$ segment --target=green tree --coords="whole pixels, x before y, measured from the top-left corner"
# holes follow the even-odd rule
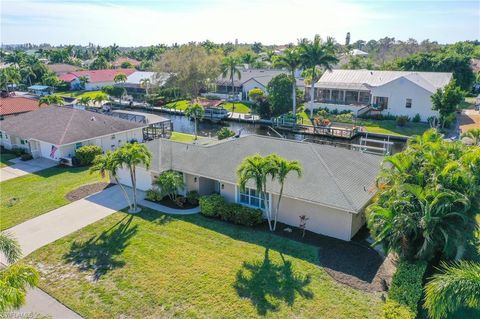
[[[296,71],[301,65],[300,55],[298,49],[294,48],[289,48],[284,51],[283,55],[276,56],[274,60],[274,66],[281,67],[285,67],[290,72],[292,79],[295,79],[295,73]],[[294,117],[296,114],[296,81],[294,80],[292,83],[292,110]]]
[[[21,75],[17,68],[13,67],[8,67],[0,70],[0,86],[6,90],[8,92],[11,85],[18,85],[21,81]]]
[[[123,92],[125,92],[124,84],[127,80],[127,76],[126,75],[122,73],[119,73],[114,76],[114,82],[116,83],[120,83],[122,84]],[[121,94],[119,98],[119,102],[121,105],[122,101],[122,98],[124,94]]]
[[[154,184],[160,188],[160,193],[162,197],[167,196],[174,202],[176,201],[178,192],[184,189],[185,185],[183,180],[183,176],[177,172],[171,170],[162,173],[155,181]]]
[[[136,168],[139,164],[140,165],[144,166],[147,171],[150,166],[152,158],[152,155],[145,144],[135,143],[128,143],[125,144],[115,151],[116,153],[115,155],[121,167],[124,167],[128,169],[130,174],[133,193],[133,207],[131,210],[132,213],[136,213],[140,211],[139,207],[137,205],[137,191]]]
[[[320,67],[326,70],[331,70],[333,65],[337,63],[338,59],[335,55],[335,47],[333,43],[333,40],[329,39],[324,43],[319,36],[315,36],[314,41],[309,41],[306,39],[301,40],[299,44],[300,55],[301,63],[304,69],[312,69],[312,78],[310,90],[310,115],[313,119],[314,85],[317,79],[316,76],[316,66]]]
[[[220,67],[222,76],[224,78],[229,77],[231,81],[232,89],[232,99],[235,95],[235,90],[234,79],[236,75],[240,81],[241,77],[241,73],[239,68],[238,67],[239,62],[238,58],[232,55],[225,57],[222,62]],[[234,100],[235,99],[233,99],[232,112],[233,113],[235,109]]]
[[[80,87],[84,90],[86,86],[90,81],[88,76],[81,76],[77,79],[79,79]]]
[[[475,128],[477,129],[471,129],[466,132],[462,134],[462,137],[466,137],[471,139],[472,140],[474,145],[480,146],[480,128]]]
[[[273,116],[278,116],[284,114],[288,112],[292,103],[292,94],[291,89],[295,82],[295,79],[290,76],[286,74],[281,74],[276,76],[268,83],[267,87],[268,95],[268,99],[271,104],[271,110]]]
[[[195,129],[194,127],[195,142],[197,140],[198,120],[200,120],[203,118],[205,111],[203,107],[201,105],[197,104],[190,104],[185,110],[184,112],[185,116],[189,118],[194,120]]]
[[[104,56],[98,56],[92,63],[90,66],[90,69],[95,70],[107,69],[109,68],[109,64],[107,60]]]
[[[99,105],[101,106],[103,102],[108,100],[107,96],[105,94],[101,93],[102,94],[97,94],[93,99],[94,103]]]
[[[464,97],[462,92],[460,88],[456,85],[455,81],[452,80],[449,84],[442,89],[438,89],[431,97],[433,107],[432,109],[438,111],[440,115],[440,121],[443,127],[445,126],[446,118],[451,114],[455,112],[459,104],[463,101]]]
[[[254,88],[248,92],[248,96],[251,102],[256,103],[258,99],[264,96],[264,93],[262,89],[258,88]]]
[[[10,235],[4,232],[0,232],[0,253],[3,253],[7,261],[11,265],[5,268],[0,269],[0,315],[5,312],[13,309],[17,309],[25,303],[26,294],[27,288],[37,286],[39,279],[39,275],[36,269],[30,266],[15,263],[21,258],[21,250],[17,241]]]
[[[235,132],[226,127],[222,127],[217,133],[218,140],[222,140],[233,136],[235,135]]]
[[[451,264],[441,263],[441,273],[435,274],[425,286],[425,307],[428,311],[429,318],[438,319],[445,318],[450,314],[463,307],[468,307],[474,309],[480,309],[480,264],[472,261],[459,261]]]
[[[145,89],[145,92],[148,97],[149,94],[149,87],[151,83],[150,79],[146,78],[140,80],[140,86]]]
[[[42,104],[51,105],[57,105],[59,106],[64,105],[64,100],[61,96],[55,95],[46,95],[48,96],[44,96],[39,99],[39,106],[44,105]]]
[[[86,96],[82,96],[78,101],[79,104],[84,106],[87,107],[88,107],[92,99],[90,98],[92,97]]]

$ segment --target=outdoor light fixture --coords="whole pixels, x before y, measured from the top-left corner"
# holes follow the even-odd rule
[[[224,189],[224,184],[221,184],[221,189]]]
[[[195,184],[197,181],[197,177],[195,177],[194,180]]]

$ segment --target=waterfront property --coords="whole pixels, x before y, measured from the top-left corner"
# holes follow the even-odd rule
[[[127,79],[125,83],[118,83],[114,85],[121,86],[125,88],[128,94],[145,94],[149,87],[156,86],[154,87],[163,86],[169,78],[169,74],[165,73],[149,72],[140,71],[136,71],[127,76]]]
[[[437,90],[446,86],[452,80],[452,73],[430,72],[398,71],[356,70],[340,70],[336,69],[324,73],[320,79],[315,85],[314,108],[327,108],[331,110],[345,111],[352,111],[356,116],[369,112],[373,114],[388,114],[398,116],[406,116],[413,118],[416,114],[420,115],[422,121],[426,121],[430,116],[438,116],[438,112],[432,109],[431,97]]]
[[[50,86],[42,85],[32,85],[27,88],[29,93],[38,96],[44,96],[52,94],[54,90],[54,88]]]
[[[39,109],[39,104],[38,100],[32,98],[17,96],[11,96],[9,97],[0,97],[0,119],[2,119],[13,116],[32,111]]]
[[[162,138],[146,144],[154,156],[150,170],[137,169],[137,188],[144,190],[152,188],[152,183],[163,171],[172,170],[182,173],[186,184],[186,191],[197,191],[201,195],[216,193],[220,194],[229,202],[235,202],[248,206],[264,209],[265,205],[276,207],[280,186],[275,183],[268,183],[267,194],[259,194],[251,183],[243,193],[237,185],[236,168],[245,157],[256,154],[266,155],[276,153],[290,160],[299,160],[305,170],[303,178],[291,177],[287,178],[279,212],[279,221],[292,226],[299,226],[300,216],[305,214],[308,219],[305,229],[321,234],[349,241],[362,226],[365,221],[363,210],[375,193],[375,177],[379,171],[382,157],[329,146],[266,137],[255,135],[251,135],[210,145],[188,144]],[[130,185],[129,173],[122,169],[119,173],[120,180],[123,184]]]
[[[54,73],[58,76],[71,72],[73,72],[79,70],[79,68],[78,66],[62,63],[55,63],[51,64],[47,64],[46,66],[50,71]]]
[[[35,158],[42,157],[58,161],[73,157],[76,149],[84,145],[98,145],[105,151],[112,150],[131,140],[143,141],[144,137],[143,129],[150,125],[147,123],[130,121],[98,113],[65,107],[49,106],[27,113],[5,119],[0,128],[0,144],[8,149],[15,148],[22,148]]]
[[[88,91],[99,90],[108,85],[115,85],[114,79],[117,74],[125,74],[127,77],[137,71],[134,69],[105,69],[101,70],[96,70],[76,71],[63,74],[59,76],[59,80],[69,83],[70,89],[74,90],[83,89]],[[83,88],[80,79],[82,77],[88,78],[88,83],[85,83]]]

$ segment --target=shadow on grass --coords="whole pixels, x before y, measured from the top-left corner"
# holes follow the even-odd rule
[[[242,268],[237,272],[234,287],[240,297],[249,299],[256,308],[259,315],[266,315],[268,311],[274,312],[279,310],[280,302],[284,302],[289,306],[293,306],[297,294],[301,297],[308,299],[313,298],[313,293],[306,288],[311,282],[311,278],[309,275],[305,276],[301,276],[294,273],[291,262],[285,259],[281,253],[282,262],[278,263],[270,260],[269,252],[269,248],[266,248],[263,261],[249,262],[244,262]]]
[[[137,233],[137,225],[130,227],[133,215],[127,215],[109,229],[102,232],[98,237],[94,236],[83,242],[74,241],[71,245],[70,250],[64,257],[65,260],[74,264],[82,271],[94,270],[93,280],[96,281],[103,275],[111,270],[125,266],[125,261],[117,259],[129,244],[129,240]]]

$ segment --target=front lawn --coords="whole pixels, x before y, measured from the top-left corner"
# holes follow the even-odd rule
[[[233,109],[235,113],[251,113],[251,109],[250,106],[244,103],[240,102],[230,103],[232,102],[226,102],[221,104],[221,106],[231,113]]]
[[[106,97],[107,97],[107,94],[99,90],[97,91],[70,91],[58,92],[54,94],[63,97],[70,97],[74,98],[79,99],[83,97],[89,97],[93,100],[97,95],[102,95]]]
[[[171,102],[161,106],[165,108],[178,110],[183,111],[191,104],[191,101],[187,100],[179,100],[181,101]]]
[[[76,168],[52,167],[41,171],[12,179],[0,183],[0,217],[0,230],[4,230],[69,203],[65,196],[69,192],[85,184],[103,181],[98,174],[89,174],[87,167]]]
[[[0,153],[0,168],[5,167],[11,165],[11,164],[9,161],[17,157],[15,154],[9,153]]]
[[[195,136],[191,134],[182,133],[178,132],[172,132],[170,139],[174,141],[176,141],[188,143],[192,143],[194,140]],[[199,140],[203,138],[199,136],[198,137]]]
[[[40,249],[27,257],[27,262],[36,266],[41,274],[40,287],[85,318],[376,318],[379,314],[382,303],[378,295],[366,293],[337,283],[318,265],[318,248],[261,231],[233,225],[198,215],[168,216],[145,208],[141,214],[133,215],[119,212]]]
[[[365,119],[357,120],[357,124],[365,127],[368,132],[384,134],[395,135],[402,135],[407,136],[416,135],[420,135],[431,127],[427,123],[419,123],[409,122],[403,127],[397,126],[396,121],[392,120],[377,120]]]

